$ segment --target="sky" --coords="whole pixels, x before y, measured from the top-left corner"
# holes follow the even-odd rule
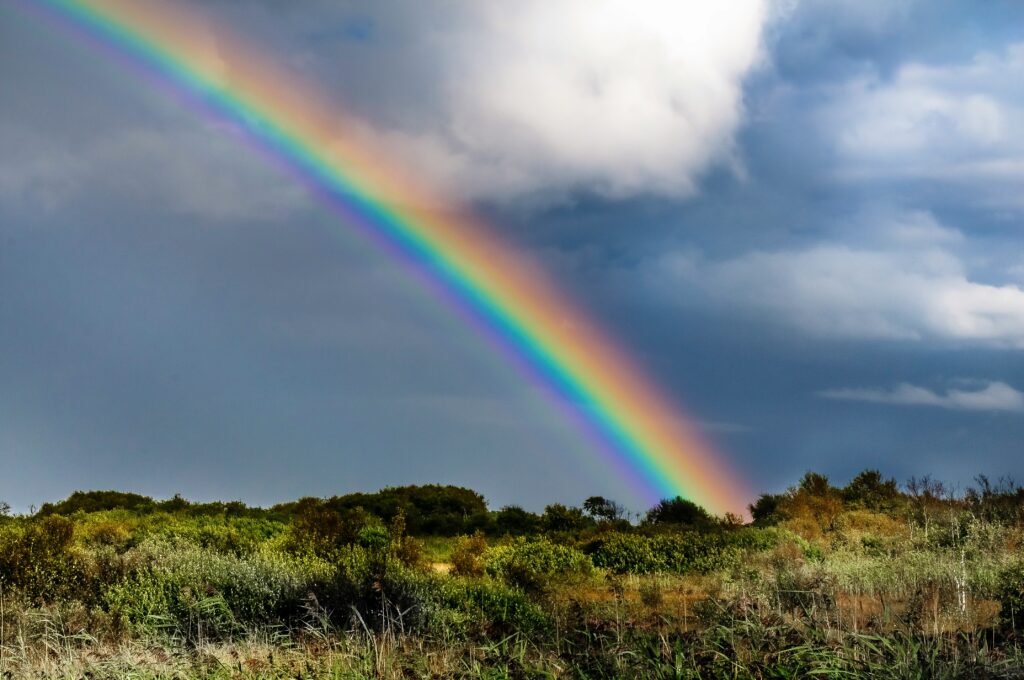
[[[358,120],[359,132],[454,206],[466,206],[541,267],[649,374],[754,493],[782,491],[811,469],[842,483],[869,466],[901,481],[928,473],[963,489],[978,474],[1024,478],[1024,88],[1024,5],[1010,1],[742,0],[725,3],[589,0],[460,3],[191,0],[214,47],[229,32],[261,47],[264,55]],[[573,503],[598,493],[642,510],[642,501],[540,390],[403,265],[338,221],[286,173],[169,91],[32,13],[22,0],[0,5],[0,499],[21,510],[87,488],[262,504],[412,483],[453,483],[478,489],[492,506]]]

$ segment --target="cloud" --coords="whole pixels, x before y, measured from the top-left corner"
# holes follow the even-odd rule
[[[854,388],[832,389],[819,392],[819,396],[830,399],[868,402],[886,404],[920,406],[930,406],[956,410],[979,411],[1024,412],[1024,394],[1003,382],[990,382],[977,390],[951,389],[941,394],[919,386],[903,383],[892,389],[870,389]]]
[[[140,125],[107,132],[92,139],[49,139],[24,126],[0,125],[0,144],[9,151],[0,162],[0,198],[10,203],[50,212],[70,203],[99,199],[120,206],[144,206],[148,211],[159,210],[176,215],[214,220],[269,220],[285,216],[310,203],[303,189],[290,179],[282,180],[278,171],[245,147],[244,143],[222,126],[196,121],[180,121],[180,125],[166,126],[159,130]]]
[[[823,109],[819,122],[827,134],[831,134],[840,156],[840,176],[853,179],[916,178],[983,187],[985,201],[993,205],[1024,207],[1024,142],[1018,132],[1024,124],[1024,96],[1017,85],[1024,77],[1024,42],[1008,46],[1002,53],[981,52],[965,63],[935,66],[917,63],[903,64],[890,79],[875,75],[856,78],[836,90],[829,105]]]
[[[582,189],[614,196],[657,194],[680,196],[691,194],[701,173],[714,163],[733,163],[733,135],[743,117],[743,79],[761,60],[761,33],[769,14],[765,0],[746,0],[725,4],[654,0],[639,6],[626,0],[528,0],[511,5],[495,0],[431,6],[426,16],[421,9],[376,7],[364,21],[373,28],[373,39],[344,42],[309,55],[307,62],[325,78],[338,77],[341,102],[354,106],[369,128],[363,134],[389,150],[391,155],[461,198],[506,199]],[[362,68],[388,83],[389,90],[336,73],[357,55]]]
[[[769,17],[768,0],[739,0],[725,5],[654,0],[640,7],[625,0],[525,0],[512,6],[496,0],[425,7],[376,3],[359,9],[323,3],[315,11],[299,12],[279,3],[206,3],[199,13],[218,17],[204,28],[214,49],[220,24],[263,46],[268,57],[295,71],[297,78],[335,98],[362,122],[349,132],[364,138],[400,166],[458,200],[520,198],[531,195],[558,196],[578,189],[618,197],[641,194],[692,195],[702,173],[715,164],[737,165],[733,136],[743,119],[743,80],[762,59],[761,32]],[[134,133],[149,140],[93,139],[91,145],[109,144],[110,152],[100,159],[91,148],[73,154],[100,176],[112,172],[142,182],[132,154],[148,154],[156,174],[167,161],[169,177],[155,175],[151,183],[182,190],[182,204],[223,216],[243,180],[257,182],[241,193],[257,198],[281,183],[257,176],[231,160],[231,153],[210,139],[159,139],[165,132],[156,120],[152,130]],[[210,157],[226,159],[232,165],[194,174],[178,170],[185,153],[194,153],[197,164]],[[242,217],[265,214],[269,198]],[[141,101],[148,85],[138,82]],[[230,197],[217,204],[216,194]]]
[[[720,307],[741,311],[793,326],[812,335],[828,337],[947,341],[1024,348],[1024,289],[1013,283],[985,283],[973,280],[959,254],[949,247],[961,238],[958,232],[941,226],[925,213],[911,213],[876,231],[874,239],[856,246],[830,240],[798,249],[771,251],[755,250],[725,260],[708,261],[698,254],[676,253],[662,258],[654,268],[659,285],[676,291],[683,282],[702,291],[707,300]]]

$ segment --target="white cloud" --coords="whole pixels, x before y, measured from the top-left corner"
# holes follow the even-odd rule
[[[557,197],[577,188],[619,197],[637,194],[689,195],[702,173],[717,162],[738,167],[732,138],[743,117],[743,79],[760,61],[762,28],[769,19],[768,0],[733,0],[724,4],[653,0],[639,4],[623,0],[526,0],[514,3],[485,1],[424,5],[374,3],[355,10],[325,2],[309,13],[258,3],[235,6],[226,24],[261,45],[270,36],[267,55],[296,69],[307,85],[333,95],[362,122],[347,133],[364,137],[410,175],[435,184],[444,197],[505,199]],[[289,208],[288,198],[277,195],[280,182],[252,170],[259,162],[236,163],[229,147],[239,142],[162,129],[160,119],[152,129],[77,140],[83,148],[68,148],[88,173],[159,186],[184,211],[216,217],[253,217]],[[28,171],[29,180],[6,180],[7,191],[21,191],[25,181],[57,190],[66,169],[31,168],[6,158],[7,174]],[[352,15],[363,16],[372,38],[354,41],[343,36]],[[203,49],[216,50],[214,23],[204,29]],[[149,96],[146,84],[137,85],[140,100]]]
[[[894,222],[890,230],[881,229],[873,242],[857,246],[826,242],[795,250],[749,252],[724,261],[708,261],[692,254],[673,254],[662,259],[655,268],[658,284],[678,291],[681,281],[698,288],[716,304],[764,316],[818,336],[950,341],[1024,348],[1024,289],[1013,283],[993,284],[972,280],[960,256],[948,246],[957,242],[959,235],[917,212]]]
[[[1024,78],[1024,43],[1009,46],[1002,54],[980,53],[967,63],[938,66],[906,64],[890,80],[875,76],[857,79],[837,89],[830,105],[822,112],[821,125],[834,137],[843,163],[841,174],[849,178],[900,177],[921,178],[984,187],[984,199],[991,204],[1024,207],[1024,140],[1018,132],[1024,125],[1024,95],[1018,85]]]
[[[964,389],[950,389],[942,394],[919,386],[903,383],[892,389],[874,389],[854,388],[832,389],[819,392],[819,396],[830,399],[871,402],[885,404],[930,406],[958,410],[983,411],[1024,412],[1024,394],[1003,382],[989,382],[985,386],[974,390]]]
[[[411,102],[417,115],[411,121],[387,109],[378,120],[368,120],[375,138],[401,160],[462,197],[506,198],[583,188],[618,196],[639,193],[685,195],[693,192],[699,174],[714,162],[731,162],[733,133],[742,120],[742,80],[761,57],[761,34],[768,12],[764,0],[741,0],[725,3],[696,3],[659,0],[638,4],[624,0],[527,0],[511,4],[496,0],[431,7],[446,14],[443,22],[434,17],[411,38],[429,42],[430,49],[402,46],[406,54],[429,54],[429,62],[416,67],[432,86],[434,97]]]

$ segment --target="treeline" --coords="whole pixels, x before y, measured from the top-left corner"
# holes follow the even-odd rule
[[[772,526],[784,523],[801,534],[812,538],[840,529],[845,515],[850,512],[863,511],[909,521],[927,531],[937,521],[966,514],[979,520],[1004,525],[1024,524],[1024,489],[1007,477],[994,482],[984,475],[977,476],[972,485],[961,491],[930,476],[912,477],[901,487],[894,478],[885,478],[878,470],[869,469],[857,474],[846,486],[834,486],[827,476],[812,472],[805,474],[798,484],[781,494],[762,494],[749,508],[755,526]]]
[[[224,516],[286,522],[306,517],[307,523],[314,520],[328,524],[366,524],[372,520],[390,524],[400,516],[409,535],[451,537],[479,532],[491,536],[523,536],[538,533],[576,533],[600,527],[627,529],[632,526],[623,507],[614,501],[600,496],[591,496],[579,507],[556,503],[548,505],[542,513],[533,513],[513,504],[496,511],[489,510],[484,497],[474,490],[448,485],[414,485],[386,488],[373,493],[355,493],[325,498],[308,497],[266,508],[248,506],[241,501],[193,503],[177,495],[165,501],[134,493],[114,491],[75,491],[66,500],[43,504],[35,514],[38,518],[118,510],[144,515],[162,512],[192,517]],[[707,529],[738,522],[737,518],[717,519],[693,502],[678,497],[663,500],[646,512],[643,525],[669,524],[697,529]]]
[[[410,536],[450,536],[480,533],[493,536],[523,536],[538,533],[576,533],[598,528],[628,530],[635,527],[666,525],[696,530],[719,530],[744,523],[736,516],[715,517],[697,504],[682,498],[664,499],[632,523],[624,506],[601,496],[588,497],[579,507],[556,503],[548,505],[541,514],[513,505],[490,511],[484,497],[476,491],[458,486],[433,484],[390,487],[371,493],[354,493],[324,498],[306,498],[265,508],[249,506],[240,501],[193,503],[177,495],[165,501],[134,493],[114,491],[76,491],[63,501],[42,504],[36,517],[123,510],[143,515],[162,512],[198,517],[226,516],[289,522],[305,514],[314,513],[341,520],[366,516],[390,525],[400,515]],[[1003,523],[1024,522],[1024,489],[1006,477],[995,482],[980,474],[974,484],[961,491],[929,476],[911,478],[903,485],[871,468],[858,474],[844,486],[835,486],[826,475],[810,471],[794,486],[780,494],[763,494],[748,507],[754,526],[795,525],[812,534],[829,531],[844,512],[862,510],[917,521],[924,527],[942,512],[969,511],[986,520]]]

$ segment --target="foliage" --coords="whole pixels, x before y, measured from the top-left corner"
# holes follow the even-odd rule
[[[352,545],[359,541],[363,533],[374,524],[375,519],[359,507],[347,509],[341,512],[314,498],[304,498],[298,502],[295,516],[286,542],[291,551],[300,554],[304,553],[329,558],[344,547]]]
[[[33,516],[5,517],[0,524],[0,677],[180,677],[184,678],[403,677],[1007,677],[1024,663],[1019,631],[1024,601],[1024,491],[1007,480],[978,479],[976,486],[959,495],[930,477],[913,478],[903,487],[869,469],[842,486],[812,472],[783,494],[763,494],[751,507],[754,525],[715,517],[679,497],[659,503],[639,527],[627,522],[615,501],[592,495],[578,508],[552,503],[541,516],[513,505],[489,514],[480,495],[453,487],[409,487],[323,499],[305,499],[267,510],[232,503],[193,503],[183,499],[158,500],[115,492],[79,492]],[[459,527],[459,538],[441,537]]]
[[[1000,618],[1003,625],[1015,630],[1019,627],[1024,628],[1024,563],[1017,562],[1002,570],[998,577],[997,598],[1001,605]]]
[[[489,516],[483,496],[469,489],[447,485],[425,485],[419,486],[389,487],[374,493],[356,493],[329,498],[322,502],[325,507],[343,516],[358,509],[389,523],[400,513],[404,514],[408,533],[415,536],[437,535],[452,536],[471,533],[476,530],[486,528],[489,522]],[[288,513],[302,513],[304,500],[297,503],[275,506],[276,511]]]
[[[43,517],[56,514],[63,515],[69,515],[79,512],[88,513],[106,510],[121,509],[130,510],[136,512],[151,512],[157,507],[153,499],[139,494],[114,491],[92,491],[86,492],[76,491],[63,501],[54,504],[48,503],[43,504],[38,512],[39,516]]]
[[[770,526],[778,524],[785,518],[782,512],[782,508],[784,501],[784,497],[776,494],[761,494],[756,501],[748,506],[750,513],[755,525],[760,526]]]
[[[49,602],[69,597],[83,590],[88,577],[84,559],[73,547],[75,525],[70,521],[60,516],[50,516],[30,524],[22,529],[5,532],[0,549],[0,586],[15,587],[31,600],[38,602]]]
[[[127,579],[110,587],[105,594],[105,603],[113,613],[140,630],[175,634],[191,640],[226,637],[252,626],[297,620],[304,610],[305,597],[316,584],[328,580],[331,570],[328,564],[314,560],[297,560],[281,554],[267,553],[246,557],[212,553],[197,546],[173,545],[151,542],[134,549],[129,559],[138,565]]]
[[[626,511],[624,508],[614,501],[601,496],[591,496],[584,501],[583,506],[583,510],[591,517],[597,520],[602,520],[606,522],[613,522],[624,518]]]
[[[840,492],[842,499],[849,507],[860,508],[876,512],[893,511],[900,503],[900,495],[896,481],[892,479],[885,480],[878,470],[869,469],[863,471],[854,477]]]
[[[505,506],[494,515],[493,524],[493,533],[499,536],[509,535],[515,537],[538,532],[541,522],[540,516],[529,512],[518,506]]]
[[[640,574],[664,572],[682,574],[693,573],[704,574],[737,566],[743,550],[760,551],[774,547],[778,541],[778,533],[750,529],[737,532],[662,534],[650,536],[617,532],[605,534],[590,542],[586,547],[595,565],[619,573],[636,573]]]
[[[470,537],[459,537],[451,554],[452,572],[457,575],[466,576],[481,576],[485,570],[484,555],[487,549],[487,542],[482,534],[477,533]]]
[[[546,589],[550,579],[555,578],[562,579],[587,575],[593,570],[593,564],[589,557],[576,548],[555,542],[545,537],[538,537],[530,539],[517,538],[488,550],[485,555],[486,573],[510,584],[535,592],[540,592]]]
[[[663,499],[654,507],[649,510],[646,517],[646,522],[650,524],[671,524],[694,528],[709,526],[713,524],[713,520],[706,510],[693,502],[678,496],[671,499]]]
[[[556,503],[546,506],[540,521],[541,528],[545,531],[551,533],[567,533],[578,532],[591,525],[592,521],[585,515],[581,509]]]

